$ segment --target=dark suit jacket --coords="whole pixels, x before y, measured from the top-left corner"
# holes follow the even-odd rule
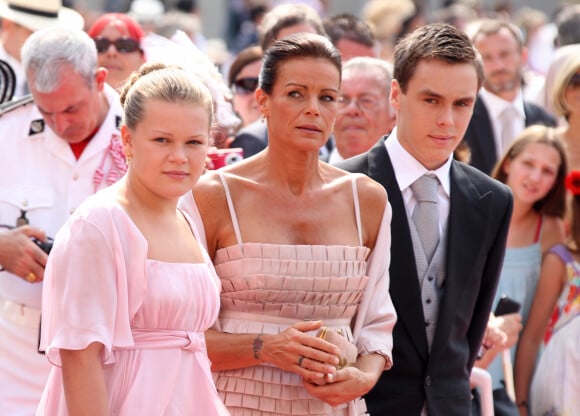
[[[266,148],[268,143],[268,135],[266,123],[265,123],[258,120],[244,127],[238,131],[233,142],[230,145],[231,148],[242,148],[244,152],[244,158],[247,158],[256,154]]]
[[[256,154],[266,148],[268,144],[268,134],[266,124],[258,120],[242,128],[236,135],[234,140],[230,145],[231,148],[242,148],[244,151],[244,158],[247,158]],[[327,162],[330,154],[334,147],[334,139],[331,137],[321,149],[319,153],[321,160]]]
[[[365,174],[380,183],[386,188],[393,213],[391,227],[390,294],[399,318],[394,329],[393,368],[384,372],[376,385],[365,398],[370,414],[374,416],[394,415],[419,416],[424,402],[428,405],[429,416],[469,416],[471,403],[469,377],[485,331],[504,256],[506,238],[512,210],[512,197],[509,188],[471,167],[454,160],[450,172],[450,209],[447,230],[446,273],[443,296],[440,305],[436,334],[429,354],[414,254],[405,206],[383,138],[367,152],[337,164],[340,168]]]
[[[490,174],[498,160],[493,130],[489,113],[480,95],[478,95],[474,108],[473,114],[464,137],[464,141],[471,150],[471,159],[470,164],[485,173]],[[524,101],[525,123],[526,127],[534,124],[541,124],[552,127],[556,125],[556,120],[542,108],[530,102]]]

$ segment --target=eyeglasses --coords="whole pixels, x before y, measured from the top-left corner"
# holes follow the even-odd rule
[[[94,38],[94,40],[98,53],[102,53],[106,52],[109,48],[111,44],[115,46],[116,50],[121,53],[131,53],[140,50],[140,46],[138,41],[134,39],[130,38],[119,38],[113,41],[109,39],[105,38]]]
[[[257,88],[259,84],[259,79],[256,77],[247,77],[243,78],[240,78],[234,81],[233,86],[232,84],[232,89],[235,94],[244,95],[248,95],[253,93]]]
[[[580,73],[575,73],[570,79],[568,86],[574,88],[579,88],[580,86]]]
[[[351,103],[354,102],[356,107],[360,110],[365,112],[369,112],[374,110],[378,105],[381,99],[370,96],[364,95],[355,98],[347,96],[339,96],[337,101],[339,110],[343,110],[350,106]]]

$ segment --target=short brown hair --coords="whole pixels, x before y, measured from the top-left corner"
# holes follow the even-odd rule
[[[265,52],[277,39],[279,34],[282,29],[304,23],[310,24],[319,35],[326,35],[322,21],[316,10],[309,6],[304,4],[282,4],[275,7],[265,14],[259,28],[260,45]]]
[[[408,84],[413,77],[420,62],[430,60],[437,60],[452,64],[471,64],[476,71],[478,80],[478,90],[483,82],[483,70],[480,58],[467,35],[451,25],[443,23],[434,23],[420,27],[400,40],[395,47],[394,60],[394,77],[397,81],[403,93],[406,93]]]
[[[236,79],[239,73],[248,65],[261,60],[263,56],[263,52],[261,46],[250,46],[240,51],[232,63],[229,70],[228,75],[228,86],[232,86]]]
[[[477,37],[481,35],[486,36],[495,35],[504,28],[508,30],[512,35],[516,41],[520,50],[524,47],[524,38],[522,32],[519,27],[512,23],[507,21],[496,19],[484,19],[479,22],[475,24],[475,29],[471,36],[471,40],[475,43]]]

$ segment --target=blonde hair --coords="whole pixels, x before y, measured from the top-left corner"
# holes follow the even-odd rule
[[[120,99],[124,109],[124,124],[132,130],[143,118],[145,103],[149,100],[159,100],[171,103],[184,103],[203,106],[207,111],[210,129],[213,121],[213,101],[209,90],[202,81],[184,70],[176,66],[170,66],[160,63],[146,63],[137,71],[133,72],[121,90]]]
[[[555,74],[554,85],[551,98],[554,110],[557,114],[563,116],[567,119],[571,113],[565,98],[566,91],[572,78],[580,68],[580,56],[575,54],[576,55],[570,55],[565,61],[560,70]]]

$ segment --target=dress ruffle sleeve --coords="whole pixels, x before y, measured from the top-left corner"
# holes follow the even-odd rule
[[[354,340],[361,354],[379,353],[389,358],[384,369],[389,369],[392,365],[393,329],[397,319],[396,312],[389,293],[390,278],[389,273],[391,237],[390,226],[392,215],[392,210],[388,201],[383,214],[380,228],[375,246],[369,257],[367,272],[368,280],[359,309],[356,316],[353,331]]]
[[[83,210],[81,206],[58,233],[46,269],[43,296],[41,349],[45,349],[50,362],[61,367],[59,349],[77,350],[86,348],[90,343],[99,342],[104,345],[103,364],[115,363],[113,347],[132,347],[134,343],[129,323],[142,302],[146,287],[145,263],[147,251],[146,241],[119,206],[108,206]]]

